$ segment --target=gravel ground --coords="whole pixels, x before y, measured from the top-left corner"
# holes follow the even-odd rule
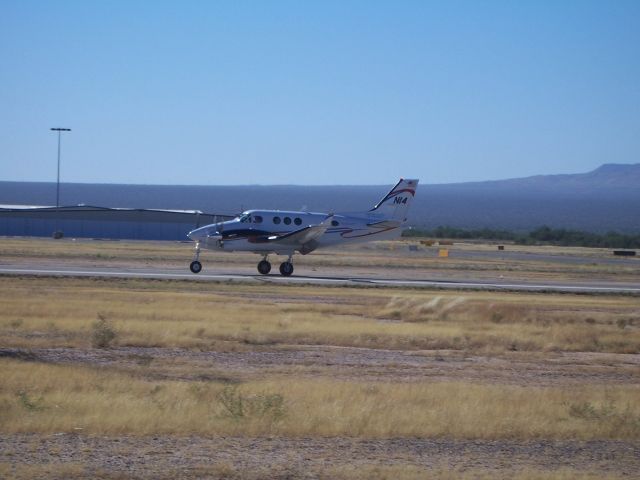
[[[155,348],[127,347],[107,349],[55,348],[27,350],[0,348],[0,356],[53,363],[88,365],[134,369],[150,377],[183,380],[244,380],[262,377],[266,374],[285,374],[294,369],[297,376],[326,376],[348,380],[406,382],[429,381],[467,381],[528,386],[562,386],[582,384],[608,384],[617,385],[640,384],[640,354],[580,353],[540,353],[514,352],[497,357],[472,355],[451,351],[406,351],[326,346],[271,347],[267,350],[257,350],[234,352],[200,351],[172,348]],[[141,370],[140,364],[147,365]]]
[[[0,462],[9,476],[20,475],[20,466],[31,465],[48,466],[48,470],[40,472],[41,478],[57,478],[56,469],[64,465],[77,465],[81,468],[78,477],[136,478],[148,479],[167,478],[244,478],[303,479],[328,478],[327,473],[332,469],[380,466],[405,466],[441,470],[493,472],[496,478],[507,478],[519,469],[549,471],[565,468],[598,475],[612,473],[637,479],[640,468],[640,442],[604,441],[484,441],[441,439],[393,439],[367,440],[343,438],[312,439],[300,438],[177,437],[173,436],[139,437],[94,437],[72,434],[37,435],[18,434],[0,436]],[[62,477],[71,476],[68,471]]]

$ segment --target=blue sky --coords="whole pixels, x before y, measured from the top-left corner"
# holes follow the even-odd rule
[[[49,127],[72,127],[62,142],[62,180],[71,182],[183,184],[391,184],[400,176],[420,178],[425,184],[519,177],[544,173],[577,173],[591,170],[604,162],[640,163],[640,1],[380,1],[58,1],[0,0],[0,180],[56,181],[56,138]]]

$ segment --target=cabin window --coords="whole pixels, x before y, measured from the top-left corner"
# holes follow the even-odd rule
[[[331,225],[335,227],[339,226],[339,222],[335,220],[334,219],[331,223]]]
[[[258,224],[263,222],[263,220],[262,216],[257,215],[253,217],[253,222]]]
[[[273,218],[273,223],[276,224],[280,224],[281,222],[281,221],[280,217],[276,216],[274,217]]]
[[[295,218],[294,220],[294,224],[299,226],[300,224],[301,226],[302,220],[299,218]]]
[[[284,224],[289,225],[291,224],[291,218],[287,217],[285,217],[284,220]]]

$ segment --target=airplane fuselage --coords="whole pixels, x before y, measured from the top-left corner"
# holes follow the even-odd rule
[[[228,251],[248,251],[260,254],[268,253],[291,254],[295,249],[290,246],[280,245],[261,241],[266,237],[290,233],[306,226],[319,224],[331,214],[294,211],[264,210],[249,210],[233,220],[209,225],[190,232],[189,237],[200,242],[203,248]],[[371,214],[365,215],[333,214],[330,225],[321,237],[317,239],[313,249],[324,248],[339,244],[394,239],[401,235],[401,225],[375,224],[383,220],[381,215]],[[299,253],[310,253],[304,250]]]

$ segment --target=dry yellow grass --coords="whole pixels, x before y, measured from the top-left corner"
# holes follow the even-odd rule
[[[582,351],[632,353],[640,352],[640,303],[636,297],[555,295],[475,292],[471,293],[412,291],[401,293],[392,289],[348,289],[313,287],[262,286],[108,279],[0,278],[0,338],[5,346],[32,348],[40,346],[89,346],[92,326],[98,317],[106,318],[118,332],[117,345],[211,348],[222,345],[318,344],[395,349],[460,349],[474,351]]]
[[[44,259],[49,258],[70,261],[78,260],[95,261],[135,261],[139,262],[164,260],[169,261],[184,261],[185,255],[189,256],[190,243],[147,241],[96,241],[84,239],[76,240],[72,239],[56,240],[44,238],[1,238],[0,243],[0,255],[4,258],[35,258]]]
[[[424,295],[406,294],[393,296],[378,314],[379,318],[391,318],[414,323],[429,323],[439,338],[448,338],[448,344],[456,348],[454,339],[458,339],[457,348],[504,348],[512,350],[539,351],[559,350],[572,351],[605,351],[621,353],[637,353],[640,349],[640,303],[634,298],[610,297],[581,297],[557,295],[489,294],[449,294]]]
[[[438,437],[500,439],[516,438],[579,439],[640,439],[640,386],[550,388],[535,388],[448,382],[425,384],[353,383],[328,380],[307,380],[276,377],[235,386],[214,382],[177,382],[135,378],[127,374],[72,366],[60,366],[10,360],[0,360],[0,431],[5,433],[26,432],[48,433],[61,432],[81,432],[87,434],[197,434],[313,436],[347,436],[381,438],[398,437]]]

